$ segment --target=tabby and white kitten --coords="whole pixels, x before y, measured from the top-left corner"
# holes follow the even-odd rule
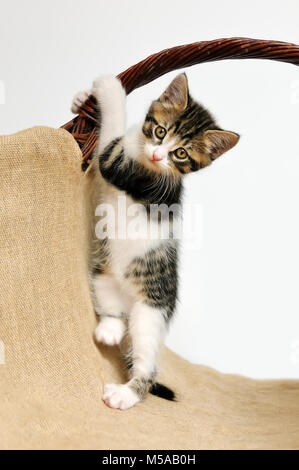
[[[163,94],[151,104],[143,124],[126,133],[125,126],[125,92],[119,80],[111,77],[100,77],[94,82],[92,92],[78,92],[73,101],[72,110],[75,114],[91,93],[96,97],[99,109],[99,143],[93,158],[100,180],[99,202],[111,205],[117,215],[119,195],[125,198],[128,215],[131,206],[137,203],[143,206],[144,237],[117,239],[114,233],[101,240],[96,240],[96,248],[92,257],[92,286],[95,308],[100,320],[95,332],[96,341],[109,345],[120,345],[125,335],[130,347],[126,352],[129,378],[127,384],[108,384],[104,386],[103,401],[110,407],[124,410],[131,407],[144,398],[148,391],[154,394],[171,400],[175,399],[174,393],[166,387],[156,382],[158,356],[168,325],[176,307],[178,278],[177,271],[178,241],[173,237],[171,228],[167,237],[169,221],[173,224],[176,218],[180,217],[179,211],[174,211],[171,218],[163,209],[158,217],[152,217],[151,206],[163,204],[167,209],[174,204],[180,206],[184,175],[198,170],[208,165],[216,158],[233,147],[240,140],[237,134],[219,129],[210,113],[189,96],[186,74],[180,74],[171,83]],[[148,221],[159,226],[161,236],[155,239],[148,237]]]

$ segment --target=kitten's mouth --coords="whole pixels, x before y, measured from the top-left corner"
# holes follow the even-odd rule
[[[160,166],[161,160],[156,160],[153,158],[147,158],[147,160],[152,168],[155,167]]]
[[[154,151],[152,155],[152,161],[157,162],[162,160],[163,159],[163,155],[162,157],[158,152],[159,151]]]
[[[161,172],[166,171],[166,168],[164,166],[162,160],[164,159],[156,160],[149,155],[148,155],[145,160],[144,163],[147,168],[152,171],[157,172]]]

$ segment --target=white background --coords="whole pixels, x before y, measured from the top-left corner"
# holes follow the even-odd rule
[[[187,70],[192,95],[204,104],[214,113],[222,127],[240,133],[242,137],[238,146],[207,169],[189,177],[186,183],[186,202],[200,204],[202,216],[200,249],[182,251],[180,307],[166,342],[171,348],[194,362],[209,365],[223,371],[244,374],[255,377],[299,377],[299,304],[298,291],[299,269],[299,229],[298,216],[299,194],[299,139],[298,128],[299,106],[299,75],[296,66],[276,62],[251,60],[218,62],[193,67]],[[299,44],[299,3],[295,0],[250,1],[134,0],[46,0],[11,0],[0,4],[0,80],[5,87],[5,104],[0,104],[0,133],[11,133],[35,125],[59,126],[71,119],[70,102],[74,92],[89,87],[95,75],[111,73],[116,74],[149,55],[164,48],[196,41],[235,36],[283,40]],[[151,100],[160,94],[174,74],[170,74],[133,93],[128,99],[129,124],[141,119]]]

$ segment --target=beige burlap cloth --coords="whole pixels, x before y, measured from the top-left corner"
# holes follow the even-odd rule
[[[101,400],[102,385],[106,381],[122,381],[122,367],[116,350],[96,346],[93,340],[95,320],[88,287],[86,264],[88,242],[87,223],[88,218],[87,203],[93,184],[92,178],[80,171],[80,151],[74,139],[64,130],[37,127],[11,136],[0,136],[1,185],[0,266],[0,449],[224,449],[299,448],[299,381],[260,381],[219,373],[206,367],[190,364],[165,348],[163,355],[161,381],[177,390],[179,402],[173,403],[151,396],[134,408],[124,412],[108,409]]]

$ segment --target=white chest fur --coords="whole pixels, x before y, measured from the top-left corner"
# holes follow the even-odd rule
[[[133,259],[137,257],[142,257],[150,250],[160,245],[162,241],[161,238],[165,241],[168,227],[165,227],[165,234],[163,234],[163,224],[153,221],[149,222],[148,216],[145,209],[142,205],[135,202],[130,196],[111,185],[106,183],[103,187],[101,198],[101,202],[96,209],[96,216],[100,216],[100,220],[96,223],[96,236],[99,238],[106,234],[108,238],[109,251],[110,257],[110,268],[114,275],[120,279]]]

